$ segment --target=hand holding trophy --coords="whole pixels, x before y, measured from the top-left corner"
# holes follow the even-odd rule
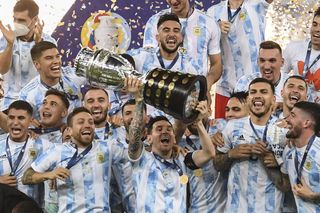
[[[185,123],[191,123],[197,118],[198,114],[194,107],[198,101],[205,100],[206,98],[207,85],[205,77],[200,75],[194,75],[186,73],[176,72],[159,68],[154,69],[143,75],[134,69],[132,65],[124,58],[120,55],[116,54],[104,49],[100,49],[96,51],[91,50],[87,48],[83,48],[78,54],[75,60],[76,72],[77,75],[85,77],[91,86],[113,90],[121,90],[124,86],[126,77],[134,76],[142,80],[143,84],[142,92],[144,101],[145,103],[153,106],[176,118],[181,120]]]

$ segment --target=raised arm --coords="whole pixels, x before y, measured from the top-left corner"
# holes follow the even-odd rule
[[[8,72],[12,63],[13,46],[15,38],[15,36],[14,32],[11,28],[9,24],[8,27],[7,25],[8,29],[4,26],[3,25],[1,21],[0,22],[0,30],[2,33],[7,42],[7,45],[3,52],[0,53],[0,74],[4,74]]]
[[[202,148],[202,149],[195,152],[194,152],[193,156],[193,160],[198,167],[201,167],[211,159],[215,157],[216,153],[215,151],[215,147],[211,141],[209,134],[207,132],[205,127],[203,123],[203,117],[204,119],[207,115],[208,111],[207,105],[207,101],[200,101],[196,108],[200,113],[196,121],[197,128]]]
[[[136,103],[136,108],[133,119],[129,128],[129,137],[128,135],[129,143],[128,154],[130,158],[134,160],[139,158],[141,154],[143,146],[143,142],[141,140],[145,125],[144,123],[143,114],[144,107],[143,105],[143,101],[140,89],[141,82],[139,79],[135,78],[127,78],[125,81],[125,87],[127,87],[128,92],[129,92],[134,95]]]

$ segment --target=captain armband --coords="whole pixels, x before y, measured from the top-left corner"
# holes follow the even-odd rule
[[[194,170],[199,169],[199,168],[195,163],[192,157],[193,153],[194,152],[188,152],[185,157],[184,162],[184,163],[189,169]]]

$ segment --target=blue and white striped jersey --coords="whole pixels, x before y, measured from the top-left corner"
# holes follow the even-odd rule
[[[211,160],[201,168],[196,170],[191,170],[187,168],[187,172],[189,177],[190,182],[190,206],[187,210],[191,213],[212,213],[216,212],[218,213],[222,212],[225,207],[226,199],[227,195],[226,192],[227,178],[221,173],[216,171],[213,164],[213,161]],[[186,148],[191,151],[195,151],[201,149],[201,145],[198,136],[193,135],[189,136],[190,140],[186,140],[184,136],[179,143],[179,146]]]
[[[228,181],[228,191],[227,202],[225,212],[280,212],[283,201],[283,193],[275,187],[275,186],[269,178],[263,164],[260,160],[235,160],[230,169]],[[216,148],[221,152],[226,153],[230,150],[241,144],[255,144],[257,137],[251,127],[249,121],[249,117],[229,120],[226,127],[222,132],[224,138],[225,146]],[[282,154],[283,147],[277,146],[277,144],[282,142],[274,140],[275,135],[267,133],[267,139],[268,149],[276,153]],[[265,126],[254,125],[258,135],[262,138]],[[271,128],[276,119],[275,117],[270,120],[269,128]]]
[[[74,68],[68,67],[64,67],[62,70],[62,78],[61,76],[62,83],[59,82],[58,84],[52,87],[61,91],[67,93],[68,96],[78,96],[77,98],[73,98],[72,101],[69,97],[70,106],[68,110],[70,112],[75,108],[81,106],[80,91],[80,86],[83,79],[78,77],[74,74]],[[34,112],[33,117],[38,120],[40,120],[39,109],[42,104],[45,94],[48,89],[46,85],[42,84],[40,80],[40,76],[37,76],[24,87],[22,89],[20,93],[20,99],[26,101],[32,105]]]
[[[35,140],[30,137],[29,136],[22,159],[16,170],[15,174],[17,181],[17,189],[21,191],[38,202],[40,201],[39,194],[39,190],[38,185],[22,185],[22,178],[25,171],[30,167],[32,162],[34,161],[36,157],[51,146],[50,142],[46,140],[37,139]],[[0,176],[10,174],[11,169],[6,151],[6,141],[8,137],[8,142],[12,158],[13,166],[16,161],[22,148],[23,148],[24,142],[15,142],[11,140],[7,134],[1,136],[0,143]]]
[[[221,95],[229,97],[230,93],[234,90],[237,80],[243,76],[260,72],[257,63],[259,44],[265,40],[265,20],[267,9],[269,5],[265,0],[244,0],[239,13],[235,17],[228,34],[221,34],[221,46],[223,70],[222,75],[216,86],[216,92]],[[228,1],[221,1],[220,3],[213,6],[208,9],[207,14],[217,22],[221,20],[228,21]],[[235,13],[235,10],[230,12]]]
[[[183,50],[185,50],[196,63],[200,69],[199,70],[199,74],[206,76],[209,70],[208,65],[208,55],[214,55],[220,53],[220,29],[216,22],[204,13],[197,9],[195,9],[189,18],[179,18],[182,26],[182,33],[184,37],[183,44]],[[165,9],[154,15],[149,19],[146,25],[144,33],[143,47],[157,47],[158,43],[156,39],[157,31],[157,24],[159,17],[163,14],[171,12],[171,9]]]
[[[179,180],[179,175],[177,170],[168,167],[155,158],[153,154],[143,149],[140,157],[136,160],[129,159],[133,162],[133,177],[134,189],[137,197],[136,202],[137,203],[136,212],[142,213],[151,212],[163,212],[174,213],[178,212],[183,213],[187,212],[186,205],[186,190],[187,184],[181,184]],[[184,157],[180,155],[175,161],[179,166],[183,172],[183,174],[186,174],[186,167],[183,162]]]
[[[1,111],[7,109],[11,103],[19,98],[19,93],[21,89],[35,77],[39,74],[33,64],[33,61],[30,54],[30,49],[34,46],[35,42],[34,41],[30,42],[24,42],[19,39],[15,39],[13,46],[12,63],[10,68],[4,76],[3,88],[4,90],[4,97],[1,101]],[[7,41],[3,36],[0,40],[0,53],[7,47]],[[56,44],[56,41],[49,35],[43,33],[42,37],[44,41],[49,41]]]
[[[313,192],[320,193],[320,138],[316,137],[308,153],[308,155],[304,164],[302,172],[302,177],[305,181],[308,186]],[[295,166],[295,156],[297,155],[300,166],[306,147],[305,146],[301,148],[293,147],[292,148],[286,147],[283,153],[284,162],[281,168],[282,172],[289,175],[291,185],[295,185],[297,178],[297,174]],[[320,203],[309,202],[300,198],[300,197],[294,195],[296,203],[297,208],[299,213],[315,213],[320,212]]]
[[[92,149],[75,165],[70,169],[70,176],[66,181],[58,180],[57,181],[58,200],[59,212],[110,212],[109,201],[111,167],[111,166],[119,164],[125,157],[124,149],[119,148],[115,141],[106,142],[94,140],[93,143]],[[66,143],[57,145],[43,154],[35,160],[35,162],[31,165],[34,170],[41,173],[53,170],[58,167],[66,167],[68,163],[76,151],[76,148],[70,143]]]

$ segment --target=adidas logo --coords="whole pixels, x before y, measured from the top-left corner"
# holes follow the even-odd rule
[[[238,138],[238,140],[245,140],[244,136],[242,135],[241,134]]]

